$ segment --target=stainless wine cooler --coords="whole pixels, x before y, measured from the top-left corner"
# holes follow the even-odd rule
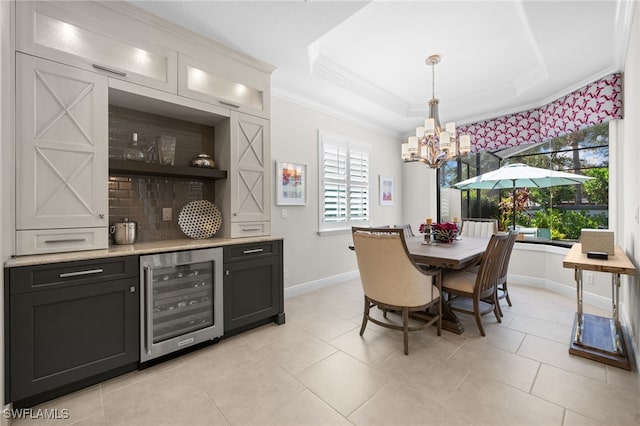
[[[223,335],[223,280],[222,276],[223,258],[223,248],[214,248],[140,256],[141,298],[141,363],[158,357]]]

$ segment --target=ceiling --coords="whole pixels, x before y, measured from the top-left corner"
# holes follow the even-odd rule
[[[440,100],[440,120],[462,124],[537,107],[608,74],[622,71],[634,4],[633,0],[573,1],[511,0],[495,1],[339,1],[150,1],[144,0],[131,3],[158,16],[275,66],[272,78],[272,95],[294,101],[401,138],[411,135],[427,114],[427,102],[432,96],[431,68],[425,65],[426,56],[439,53],[443,59],[435,69],[435,94]]]

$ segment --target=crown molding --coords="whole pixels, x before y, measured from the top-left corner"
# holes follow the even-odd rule
[[[329,106],[298,94],[281,87],[272,86],[271,91],[271,97],[281,99],[315,111],[354,125],[383,134],[393,138],[402,139],[404,134],[392,130],[388,127],[382,126],[374,122],[368,117],[354,115],[345,111],[338,111],[335,106]]]
[[[311,74],[326,81],[364,98],[377,105],[403,117],[407,116],[409,108],[408,103],[392,93],[385,90],[360,76],[346,69],[322,54],[316,54],[314,58],[311,58]]]

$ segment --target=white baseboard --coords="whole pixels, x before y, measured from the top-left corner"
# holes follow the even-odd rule
[[[352,271],[327,277],[312,281],[284,288],[284,299],[293,297],[327,287],[351,280],[359,278],[359,271],[357,270]]]
[[[524,276],[520,275],[508,274],[508,281],[519,284],[542,288],[570,297],[576,298],[576,289],[574,285],[570,286],[557,282],[548,279]],[[604,310],[611,310],[611,300],[612,299],[591,293],[585,292],[583,294],[583,302]]]

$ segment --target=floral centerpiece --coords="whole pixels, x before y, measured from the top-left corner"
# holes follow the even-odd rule
[[[434,223],[430,226],[433,232],[434,238],[437,241],[450,243],[454,241],[458,234],[459,230],[457,223],[446,222],[444,223]]]

